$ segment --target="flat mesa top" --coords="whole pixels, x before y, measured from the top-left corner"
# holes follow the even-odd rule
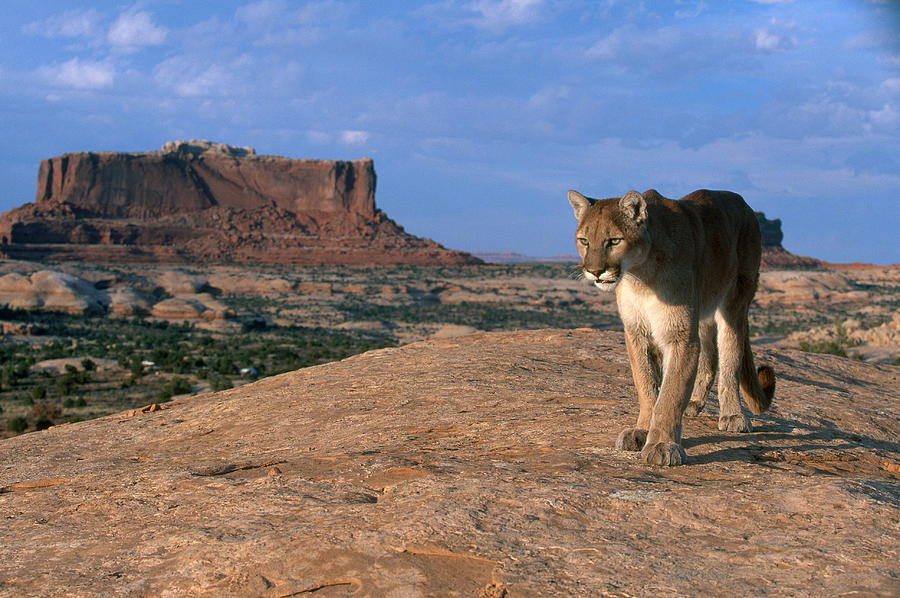
[[[125,155],[130,156],[161,156],[170,154],[195,156],[206,155],[258,160],[289,160],[297,162],[318,163],[351,162],[372,162],[371,158],[365,157],[355,160],[333,160],[309,158],[294,158],[272,154],[258,154],[255,149],[249,146],[237,146],[205,140],[191,139],[193,140],[184,140],[168,141],[158,150],[135,152],[100,151],[78,152],[66,152],[63,156],[90,154],[105,156]]]

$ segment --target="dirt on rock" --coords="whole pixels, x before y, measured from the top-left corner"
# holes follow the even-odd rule
[[[263,380],[234,389],[0,441],[0,595],[289,596],[893,596],[900,594],[900,395],[897,368],[781,349],[758,350],[757,361],[773,364],[780,378],[773,411],[753,418],[753,434],[718,432],[715,410],[685,421],[686,466],[671,468],[650,467],[613,447],[617,432],[634,421],[637,408],[622,334],[613,331],[554,330],[478,333],[381,350]]]

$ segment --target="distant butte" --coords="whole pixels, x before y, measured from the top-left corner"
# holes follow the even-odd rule
[[[71,153],[41,161],[35,201],[0,215],[0,257],[20,259],[71,259],[114,262],[329,264],[366,265],[383,264],[470,264],[482,261],[464,252],[447,249],[435,242],[408,234],[374,204],[376,177],[372,159],[348,161],[295,159],[258,154],[252,149],[196,140],[165,143],[161,150],[140,153],[96,152]]]

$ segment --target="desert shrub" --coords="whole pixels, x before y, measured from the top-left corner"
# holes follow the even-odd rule
[[[167,383],[166,387],[171,389],[174,395],[183,394],[191,392],[192,386],[187,379],[180,377],[175,377]]]
[[[0,372],[0,390],[12,388],[16,382],[13,369],[5,365]]]
[[[31,410],[31,415],[33,419],[38,420],[42,418],[51,420],[59,418],[61,415],[61,410],[57,405],[48,403],[36,403]]]
[[[890,363],[892,365],[896,366],[900,366],[900,356],[896,356]]]
[[[224,356],[218,356],[212,364],[214,370],[223,375],[237,375],[238,370],[234,363],[228,358]]]
[[[31,393],[31,398],[35,400],[40,400],[45,398],[47,394],[47,389],[43,385],[39,384],[32,388]]]
[[[805,341],[801,341],[798,346],[799,350],[806,352],[825,354],[830,354],[842,357],[848,357],[846,350],[842,343],[835,341],[825,341],[812,343]]]
[[[63,396],[69,395],[75,389],[76,385],[75,380],[67,374],[56,379],[54,386],[57,393]]]
[[[20,416],[9,419],[7,425],[7,430],[12,433],[19,434],[23,432],[27,429],[28,425],[27,420],[23,417]]]
[[[232,381],[228,377],[219,375],[211,375],[209,378],[209,382],[213,391],[216,392],[229,389],[233,387]]]
[[[156,398],[161,401],[168,401],[173,396],[188,393],[192,391],[192,387],[190,383],[186,378],[176,377],[167,382],[167,384],[157,393]]]
[[[64,400],[63,405],[64,408],[70,408],[83,407],[87,405],[86,400],[82,397],[75,398],[69,397]]]
[[[143,365],[143,359],[138,353],[132,356],[129,366],[132,378],[137,379],[141,378],[144,372]]]
[[[44,346],[42,352],[42,359],[44,360],[64,358],[67,355],[62,345],[59,341],[54,341]]]
[[[46,417],[39,417],[35,422],[35,429],[39,431],[47,429],[53,425],[53,421]]]
[[[86,358],[81,361],[82,368],[86,371],[91,371],[95,370],[96,366],[95,362],[88,358]]]

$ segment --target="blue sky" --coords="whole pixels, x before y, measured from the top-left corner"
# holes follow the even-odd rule
[[[0,211],[33,200],[38,160],[72,151],[139,151],[157,149],[167,140],[203,138],[296,158],[374,158],[379,177],[376,203],[411,232],[463,250],[511,250],[538,256],[574,252],[574,221],[564,193],[571,187],[593,197],[619,196],[629,189],[655,188],[668,197],[680,197],[699,187],[739,191],[753,207],[783,220],[787,250],[835,261],[899,262],[900,256],[900,6],[896,1],[849,0],[563,1],[537,0],[443,0],[419,2],[158,1],[77,3],[5,0],[0,23]]]

